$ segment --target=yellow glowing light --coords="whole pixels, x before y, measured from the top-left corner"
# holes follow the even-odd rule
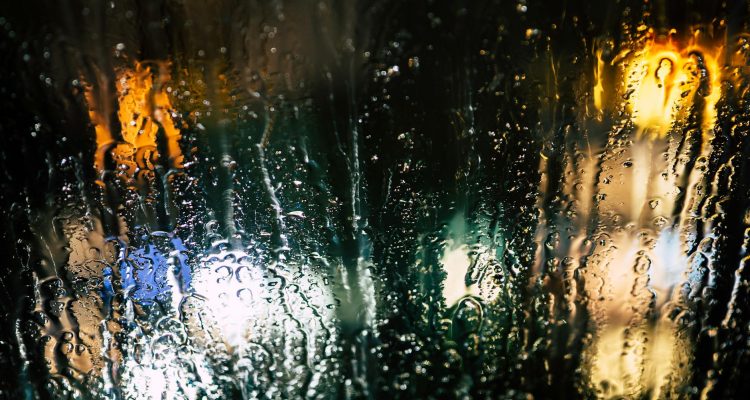
[[[594,79],[595,83],[594,90],[594,101],[596,109],[600,112],[603,108],[603,97],[604,93],[603,76],[603,72],[605,65],[605,63],[602,57],[603,52],[601,49],[596,51],[597,61],[596,67],[594,71]]]
[[[167,156],[171,162],[171,167],[181,168],[182,158],[179,142],[181,135],[173,120],[174,111],[164,85],[169,79],[168,75],[162,72],[169,70],[164,63],[157,64],[158,75],[154,73],[151,66],[141,63],[136,63],[135,68],[119,71],[116,83],[118,106],[117,117],[120,123],[120,133],[122,140],[111,150],[116,158],[128,159],[133,165],[133,158],[140,169],[153,169],[152,161],[159,155],[157,149],[157,136],[161,127],[166,140]],[[95,127],[97,147],[96,169],[100,171],[104,169],[105,154],[116,141],[115,135],[110,131],[109,114],[106,110],[106,92],[100,89],[97,93],[90,87],[86,92],[86,98],[90,108],[89,113],[90,118]]]
[[[639,136],[664,137],[674,125],[688,115],[693,107],[699,107],[702,118],[701,128],[705,134],[712,128],[716,120],[716,105],[721,95],[721,69],[718,61],[723,53],[724,45],[704,45],[698,29],[685,46],[671,40],[655,40],[653,30],[648,30],[644,45],[640,49],[622,53],[622,57],[615,57],[611,64],[623,61],[625,86],[622,94],[626,101],[626,108],[638,130]],[[596,53],[596,64],[594,72],[593,102],[600,112],[605,106],[603,100],[607,87],[602,77],[605,64],[602,53],[599,49]]]

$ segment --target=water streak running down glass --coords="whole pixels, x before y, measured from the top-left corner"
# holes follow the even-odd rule
[[[737,0],[505,1],[103,0],[31,1],[0,4],[0,399],[743,399],[750,390],[750,104],[750,2]]]

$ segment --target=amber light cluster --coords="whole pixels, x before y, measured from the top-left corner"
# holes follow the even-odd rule
[[[680,41],[675,39],[677,32],[673,30],[664,38],[659,39],[652,29],[641,28],[644,32],[643,46],[637,50],[627,49],[617,55],[609,62],[611,66],[622,63],[622,75],[619,80],[625,84],[623,96],[626,108],[638,130],[639,135],[645,135],[653,138],[664,137],[676,123],[681,121],[692,112],[693,107],[701,108],[697,112],[702,113],[702,128],[705,133],[712,128],[716,120],[716,104],[721,95],[721,69],[719,63],[724,53],[725,46],[710,42],[700,30],[695,30],[688,40]],[[600,112],[606,108],[607,102],[618,102],[607,93],[617,93],[617,90],[605,90],[609,85],[604,80],[604,70],[608,64],[603,58],[603,51],[598,49],[596,67],[594,73],[595,84],[593,93],[595,106]]]
[[[134,175],[135,169],[154,169],[153,162],[161,157],[158,150],[158,135],[164,135],[169,166],[173,168],[181,168],[182,158],[179,142],[181,135],[180,130],[175,123],[176,115],[170,100],[168,90],[165,85],[169,80],[169,65],[163,62],[155,63],[137,62],[133,68],[121,69],[118,73],[115,87],[117,91],[117,116],[120,128],[119,132],[113,132],[109,114],[106,110],[108,103],[105,94],[93,91],[90,86],[86,93],[86,97],[89,107],[89,116],[95,128],[97,151],[95,163],[97,171],[105,170],[105,159],[110,155],[118,165],[126,165],[130,176]]]
[[[623,218],[623,225],[613,227],[611,252],[602,252],[604,269],[611,298],[595,302],[589,306],[607,316],[598,324],[597,337],[589,350],[593,360],[590,372],[593,383],[605,388],[602,393],[605,397],[627,396],[638,397],[648,393],[651,399],[661,396],[669,375],[674,382],[686,378],[679,351],[693,345],[676,336],[675,328],[668,319],[658,318],[655,323],[648,322],[648,315],[661,314],[661,307],[674,298],[673,289],[686,277],[688,263],[680,233],[690,229],[688,219],[672,220],[672,216],[683,214],[676,201],[678,191],[671,157],[669,139],[679,141],[688,125],[699,129],[704,139],[701,154],[710,154],[710,144],[717,117],[717,103],[722,95],[723,61],[726,46],[713,40],[698,28],[682,41],[674,29],[661,37],[652,29],[642,26],[638,30],[639,38],[624,46],[622,52],[595,50],[593,102],[600,118],[605,115],[625,117],[612,132],[619,135],[632,132],[625,158],[611,164],[612,170],[624,185],[599,187],[609,198],[600,202],[599,208],[616,210]],[[691,176],[686,198],[697,196],[692,187],[699,178],[699,173],[683,171]],[[651,224],[661,218],[666,222],[660,225]]]

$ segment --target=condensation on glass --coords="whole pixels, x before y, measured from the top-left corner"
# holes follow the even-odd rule
[[[0,5],[0,369],[0,399],[210,399],[377,398],[490,399],[569,398],[730,399],[750,392],[750,364],[750,90],[750,3],[742,1],[478,1],[474,2],[134,0],[30,2]]]

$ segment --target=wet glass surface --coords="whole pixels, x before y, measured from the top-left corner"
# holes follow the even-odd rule
[[[294,399],[298,398],[565,399],[734,399],[750,392],[750,229],[750,4],[743,1],[411,1],[28,0],[0,6],[0,399]]]

